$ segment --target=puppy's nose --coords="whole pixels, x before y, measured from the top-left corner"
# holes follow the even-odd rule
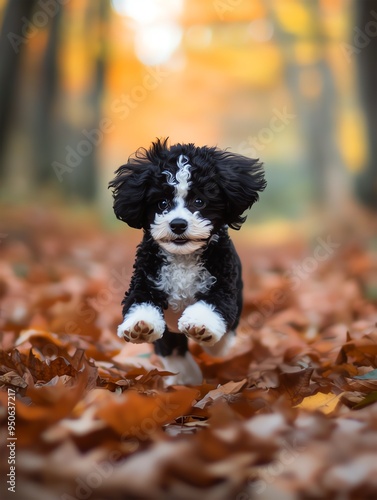
[[[179,235],[184,233],[188,226],[187,221],[181,218],[174,218],[170,223],[170,227],[173,233]]]

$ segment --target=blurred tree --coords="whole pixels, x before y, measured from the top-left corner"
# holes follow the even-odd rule
[[[67,145],[73,148],[82,140],[89,140],[81,135],[84,129],[94,136],[101,120],[101,106],[106,70],[107,48],[107,30],[110,12],[110,0],[95,2],[88,0],[81,4],[67,5],[57,2],[48,5],[55,7],[46,11],[38,0],[9,0],[5,9],[0,41],[0,51],[2,55],[0,62],[0,176],[7,179],[12,186],[15,176],[10,175],[16,155],[19,163],[25,165],[24,184],[30,193],[32,186],[41,187],[86,201],[95,200],[98,178],[98,144],[89,143],[90,152],[81,155],[78,160],[79,168],[72,168],[70,174],[62,179],[58,179],[52,163],[66,155]],[[67,66],[86,75],[85,85],[72,91],[66,89],[62,72],[62,57],[74,58],[76,51],[85,51],[85,67]],[[62,28],[74,22],[78,8],[83,12],[83,23],[75,23],[82,33],[81,44],[70,44],[70,50],[66,49],[67,38]],[[30,59],[40,68],[38,72],[31,74]],[[24,155],[14,154],[23,142]],[[91,86],[88,91],[87,80]]]
[[[0,62],[0,176],[4,176],[5,164],[3,158],[5,146],[12,120],[12,114],[16,97],[18,77],[25,45],[22,41],[23,37],[22,34],[25,29],[25,23],[24,18],[29,19],[34,8],[37,0],[18,0],[16,1],[8,0],[5,9],[4,17],[0,35],[0,51],[1,55]]]
[[[38,183],[43,185],[50,182],[53,175],[51,164],[54,157],[56,144],[56,129],[54,111],[59,90],[58,79],[58,52],[60,40],[60,29],[63,11],[63,7],[59,6],[55,15],[49,19],[48,32],[48,39],[43,57],[37,96],[37,105],[35,109],[35,125],[33,132],[35,139],[35,157],[34,162],[37,167],[35,179]]]
[[[67,177],[67,181],[63,185],[65,189],[78,195],[86,201],[93,201],[97,195],[98,181],[98,148],[101,142],[100,133],[100,123],[102,114],[101,105],[104,89],[108,51],[107,32],[110,13],[110,0],[104,0],[96,3],[89,0],[87,4],[87,9],[85,23],[83,29],[84,33],[87,33],[85,51],[94,68],[91,90],[84,89],[85,95],[82,96],[83,101],[87,100],[87,108],[91,110],[86,128],[87,134],[92,136],[92,145],[89,154],[81,156],[80,165]],[[70,144],[77,144],[79,139],[83,139],[82,130],[70,126]],[[86,135],[84,139],[88,140]]]
[[[357,3],[357,24],[363,33],[363,40],[360,35],[359,46],[355,48],[359,71],[359,80],[360,94],[364,109],[367,126],[367,132],[369,147],[368,157],[367,162],[363,169],[356,179],[356,192],[361,201],[368,207],[377,210],[377,139],[376,135],[377,127],[377,104],[376,100],[377,78],[377,47],[376,26],[377,22],[376,17],[377,6],[375,0],[364,0]]]
[[[304,161],[311,183],[311,191],[313,200],[317,207],[327,212],[337,213],[341,208],[342,204],[340,197],[347,195],[346,174],[335,139],[336,121],[335,122],[337,100],[334,80],[331,68],[326,57],[326,45],[328,41],[322,25],[320,0],[314,0],[304,5],[311,23],[301,34],[296,33],[295,22],[292,18],[292,25],[293,33],[287,32],[276,17],[276,9],[270,8],[269,15],[274,21],[277,38],[285,60],[285,78],[295,110],[300,118],[301,141],[304,145],[305,156]]]

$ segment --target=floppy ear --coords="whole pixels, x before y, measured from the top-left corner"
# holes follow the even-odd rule
[[[114,202],[113,207],[116,217],[126,223],[131,227],[139,229],[145,225],[147,203],[157,190],[158,181],[160,173],[160,167],[163,163],[166,155],[167,139],[157,139],[151,146],[149,150],[142,148],[136,151],[135,155],[129,159],[128,163],[118,168],[115,172],[116,176],[109,184],[109,188],[112,188]]]
[[[147,203],[147,197],[154,179],[158,176],[158,167],[152,164],[146,156],[146,151],[139,150],[134,158],[129,159],[128,163],[120,167],[116,170],[114,179],[109,184],[109,188],[112,188],[114,201],[113,207],[116,217],[132,227],[140,229],[144,226]]]
[[[139,229],[143,227],[144,211],[144,201],[148,184],[149,172],[149,168],[141,169],[139,165],[135,165],[131,161],[126,164],[118,168],[115,172],[116,176],[109,184],[109,188],[112,188],[113,199],[114,199],[113,207],[116,217],[126,223],[131,227]]]
[[[252,159],[238,154],[217,150],[215,153],[215,166],[217,173],[216,177],[219,186],[226,200],[226,223],[232,228],[238,230],[245,221],[247,217],[241,215],[259,199],[259,193],[265,189],[267,183],[264,177],[263,165],[256,159]]]

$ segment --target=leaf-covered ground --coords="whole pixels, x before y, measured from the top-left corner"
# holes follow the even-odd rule
[[[377,273],[376,240],[324,232],[308,241],[295,237],[289,244],[255,245],[246,227],[244,239],[236,238],[244,266],[245,306],[237,340],[227,358],[210,358],[195,344],[191,348],[206,380],[200,387],[166,386],[166,374],[147,345],[127,345],[114,335],[121,316],[120,302],[129,280],[139,232],[109,233],[85,218],[72,221],[35,209],[26,214],[13,214],[0,229],[0,308],[1,350],[0,355],[1,497],[23,500],[122,499],[191,499],[226,500],[316,498],[377,498]],[[13,450],[15,454],[15,493],[8,491],[6,482]],[[12,393],[16,393],[15,435],[9,440],[12,427]],[[6,444],[15,443],[14,450]]]

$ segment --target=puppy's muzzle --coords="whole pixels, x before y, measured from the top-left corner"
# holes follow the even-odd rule
[[[181,218],[176,218],[171,221],[169,225],[171,230],[174,234],[179,235],[183,234],[186,230],[188,226],[188,224],[186,220]]]

